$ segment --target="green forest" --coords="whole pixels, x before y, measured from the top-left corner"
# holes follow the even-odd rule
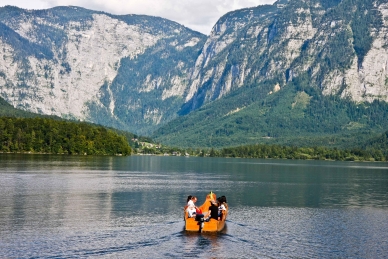
[[[0,117],[0,152],[22,152],[58,154],[101,155],[130,155],[132,151],[125,136],[119,134],[114,131],[101,126],[97,126],[82,122],[73,122],[43,118],[24,118]]]
[[[140,143],[153,143],[152,138],[140,137],[127,132],[122,132],[82,122],[72,122],[47,118],[24,118],[0,117],[0,152],[25,153],[63,154],[76,155],[130,155],[133,151],[142,154],[163,155],[161,154],[218,157],[260,158],[281,159],[301,159],[324,160],[353,161],[388,161],[388,131],[367,141],[360,148],[344,149],[318,146],[312,147],[303,147],[280,145],[258,144],[233,147],[227,147],[219,149],[196,149],[190,148],[186,149],[169,147],[158,144],[141,147]],[[137,148],[132,150],[130,143]]]
[[[326,160],[349,161],[388,161],[388,154],[387,149],[383,150],[375,147],[370,147],[366,149],[362,148],[344,149],[321,147],[305,147],[287,146],[273,145],[258,144],[252,145],[228,148],[224,148],[220,150],[211,149],[208,155],[211,157],[233,157],[256,158],[294,159],[300,159],[304,160],[308,159],[315,160]],[[385,136],[385,146],[386,148],[388,143],[387,138],[388,132],[382,135]]]
[[[388,161],[388,130],[386,132],[375,137],[369,139],[365,141],[357,147],[349,148],[333,148],[322,146],[301,146],[289,145],[267,144],[260,144],[244,145],[232,147],[217,148],[175,148],[159,145],[155,145],[152,147],[145,147],[138,153],[159,155],[166,154],[171,154],[179,156],[184,155],[206,157],[222,157],[245,158],[282,159],[317,160],[355,161]]]

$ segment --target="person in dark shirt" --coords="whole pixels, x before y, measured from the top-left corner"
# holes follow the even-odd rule
[[[212,218],[218,220],[219,220],[218,211],[218,205],[217,201],[211,201],[211,206],[209,208],[210,217],[208,218]]]

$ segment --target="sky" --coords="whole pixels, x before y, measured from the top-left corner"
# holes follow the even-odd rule
[[[203,33],[208,35],[214,25],[221,16],[230,11],[248,7],[253,7],[265,4],[273,4],[276,0],[0,0],[0,7],[7,5],[11,5],[26,9],[45,9],[57,6],[77,6],[98,11],[104,11],[108,13],[120,15],[125,14],[139,14],[157,16],[177,22],[189,28]]]

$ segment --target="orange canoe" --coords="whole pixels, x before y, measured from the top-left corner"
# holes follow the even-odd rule
[[[190,218],[188,217],[188,213],[185,206],[184,210],[185,228],[186,231],[205,232],[218,232],[225,228],[225,223],[228,213],[228,207],[226,203],[224,203],[226,210],[222,210],[222,215],[220,220],[212,219],[211,220],[202,222],[196,221],[194,217]],[[209,208],[212,200],[216,200],[216,195],[215,193],[211,193],[206,196],[206,199],[204,203],[199,207],[206,216],[209,212]]]

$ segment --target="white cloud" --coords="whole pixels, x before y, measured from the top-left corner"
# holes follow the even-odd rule
[[[276,0],[195,0],[197,1],[189,0],[120,0],[43,0],[1,0],[1,5],[14,5],[22,8],[31,9],[44,9],[56,6],[66,6],[70,5],[83,7],[89,9],[108,12],[114,14],[140,14],[158,16],[175,21],[190,28],[201,32],[205,34],[209,34],[213,26],[221,16],[230,11],[247,7],[252,7],[264,4],[272,4]]]

